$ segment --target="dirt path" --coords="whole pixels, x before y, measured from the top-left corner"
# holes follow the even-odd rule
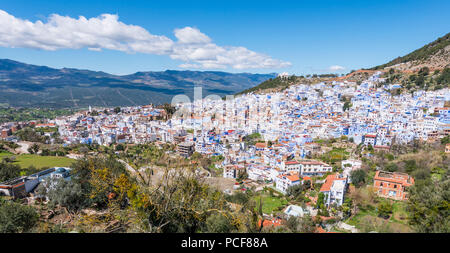
[[[19,154],[28,154],[29,152],[28,153],[28,149],[32,144],[32,142],[21,141],[16,143],[21,147],[15,149],[15,151]]]

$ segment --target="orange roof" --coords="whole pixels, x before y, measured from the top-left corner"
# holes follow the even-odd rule
[[[276,219],[268,220],[265,219],[262,224],[264,226],[262,227],[272,226],[276,227],[282,225],[282,220],[278,218],[274,218]],[[261,225],[261,220],[260,221],[259,219],[258,224]]]
[[[345,180],[345,178],[338,178],[338,175],[336,174],[332,175],[328,175],[326,179],[324,184],[321,187],[320,192],[326,191],[330,191],[332,185],[335,180]]]
[[[374,180],[385,181],[396,183],[399,183],[405,186],[410,186],[414,184],[414,178],[405,173],[400,173],[396,172],[390,173],[392,172],[381,171],[377,171],[375,175]],[[380,177],[380,174],[381,172],[383,173]]]
[[[285,177],[287,178],[291,181],[294,182],[295,181],[299,181],[299,177],[298,174],[292,174],[294,175],[289,175]]]
[[[266,147],[266,143],[257,143],[254,145],[258,148],[265,148]]]
[[[322,165],[329,166],[328,164],[318,161],[304,161],[299,163],[303,164],[306,165],[306,164],[313,165]]]
[[[335,174],[333,175],[328,175],[326,178],[325,183],[321,186],[320,191],[321,192],[330,191],[332,185],[334,180],[336,179],[336,175]]]

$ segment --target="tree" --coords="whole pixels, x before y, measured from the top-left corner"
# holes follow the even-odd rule
[[[0,182],[6,181],[17,177],[20,175],[20,166],[13,164],[9,162],[4,159],[0,164]]]
[[[384,200],[380,202],[377,207],[378,211],[378,216],[383,218],[385,219],[389,218],[389,217],[392,212],[393,207],[392,206],[387,200]]]
[[[88,198],[84,194],[80,184],[73,181],[67,181],[61,178],[59,179],[49,179],[45,181],[38,186],[37,192],[42,195],[46,195],[50,201],[50,205],[53,206],[59,205],[68,209],[68,211],[74,212],[84,207],[88,206],[89,202]]]
[[[229,219],[229,218],[222,214],[219,213],[215,213],[211,215],[206,219],[206,232],[213,233],[230,233],[233,227]]]
[[[310,215],[306,215],[303,217],[298,217],[290,216],[286,221],[284,225],[291,231],[289,232],[298,233],[314,233],[316,230],[316,224]]]
[[[47,156],[51,155],[51,153],[49,149],[43,149],[41,153],[41,156]]]
[[[121,108],[119,107],[115,107],[114,109],[114,113],[119,114],[117,113],[121,112]]]
[[[446,179],[433,183],[426,182],[422,183],[418,182],[409,189],[409,196],[407,209],[410,214],[410,224],[414,227],[417,232],[426,233],[450,233],[450,210],[449,206],[450,196],[450,179]]]
[[[359,170],[354,170],[350,173],[350,177],[353,184],[358,187],[362,186],[366,181],[367,176],[367,172],[363,169],[357,169]]]
[[[291,196],[296,199],[300,197],[302,197],[302,193],[304,190],[304,186],[302,184],[298,184],[296,185],[290,186],[287,190],[287,195],[290,196]]]
[[[21,205],[21,204],[9,201],[1,200],[0,198],[0,233],[16,233],[29,232],[34,226],[38,220],[38,214],[34,208],[30,206]]]
[[[408,173],[410,173],[416,170],[417,169],[417,165],[415,160],[406,160],[405,163],[405,171]]]
[[[248,178],[248,175],[246,171],[244,170],[245,171],[240,171],[239,170],[238,175],[236,179],[239,183],[240,182]]]
[[[325,202],[324,198],[325,200],[325,194],[322,192],[321,191],[318,195],[317,203],[316,208],[321,209],[323,208]]]
[[[34,153],[38,153],[38,152],[40,148],[38,144],[34,143],[31,147],[31,149],[32,149]]]
[[[352,106],[351,102],[347,101],[346,101],[343,106],[343,111],[345,111],[349,110]]]
[[[124,145],[120,143],[120,145],[119,143],[116,147],[116,151],[124,151],[125,150],[125,146]]]
[[[387,164],[385,168],[386,170],[390,172],[394,172],[398,170],[398,167],[396,163],[390,162],[392,163]]]

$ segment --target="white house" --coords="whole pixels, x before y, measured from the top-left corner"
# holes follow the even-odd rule
[[[343,171],[343,176],[347,178],[348,178],[348,182],[351,183],[350,173],[355,170],[361,169],[362,165],[362,162],[359,160],[354,160],[348,159],[350,160],[345,160],[341,162],[342,167]]]
[[[223,177],[226,178],[232,178],[236,179],[238,177],[240,173],[244,173],[245,172],[245,168],[243,166],[233,165],[226,165],[223,171]]]
[[[376,144],[377,135],[375,134],[366,134],[365,136],[364,134],[363,142],[365,146],[366,144],[366,146],[370,144],[371,146],[375,146]]]
[[[332,171],[332,167],[329,165],[320,161],[317,161],[313,160],[311,161],[306,161],[300,162],[300,172],[302,176],[320,176]]]
[[[309,213],[308,211],[303,209],[301,206],[294,205],[290,205],[285,209],[284,213],[289,216],[299,217],[303,217],[304,215]]]
[[[336,203],[339,207],[343,204],[345,192],[347,187],[347,178],[339,177],[338,173],[333,175],[328,175],[325,181],[320,190],[321,193],[322,191],[325,195],[325,205],[328,207],[334,203]]]
[[[284,161],[283,164],[282,169],[283,169],[288,172],[296,172],[300,173],[300,167],[301,167],[299,162],[295,161]]]
[[[292,186],[300,184],[300,180],[299,175],[298,173],[290,172],[292,173],[288,173],[282,174],[276,177],[275,184],[276,182],[276,189],[283,193],[287,193],[287,189]]]

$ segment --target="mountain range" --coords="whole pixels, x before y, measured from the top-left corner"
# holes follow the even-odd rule
[[[74,108],[85,108],[89,105],[107,107],[170,103],[173,95],[184,94],[192,98],[194,87],[203,87],[203,96],[211,94],[222,96],[253,91],[262,91],[279,87],[287,87],[292,83],[314,81],[314,78],[294,77],[288,80],[278,80],[276,73],[266,74],[232,73],[213,71],[184,71],[168,70],[160,72],[138,72],[128,75],[115,75],[102,72],[69,68],[57,69],[27,64],[7,59],[0,59],[0,106],[7,107]],[[361,69],[338,79],[345,80],[363,74],[367,77],[367,72],[378,70],[385,71],[393,69],[409,80],[409,75],[418,72],[426,67],[431,71],[445,70],[436,75],[437,79],[447,80],[450,66],[450,32],[442,37],[402,57],[398,57],[391,61],[368,70]],[[448,83],[441,84],[437,87],[448,87]]]
[[[192,98],[194,87],[203,87],[203,96],[211,94],[222,96],[236,93],[256,85],[270,78],[276,77],[276,73],[268,74],[233,73],[214,71],[183,71],[169,70],[158,72],[138,72],[128,75],[114,75],[103,72],[68,68],[56,69],[44,66],[31,65],[7,59],[0,59],[0,106],[25,107],[60,108],[85,108],[90,105],[104,107],[170,103],[173,96],[179,94],[185,94]]]

